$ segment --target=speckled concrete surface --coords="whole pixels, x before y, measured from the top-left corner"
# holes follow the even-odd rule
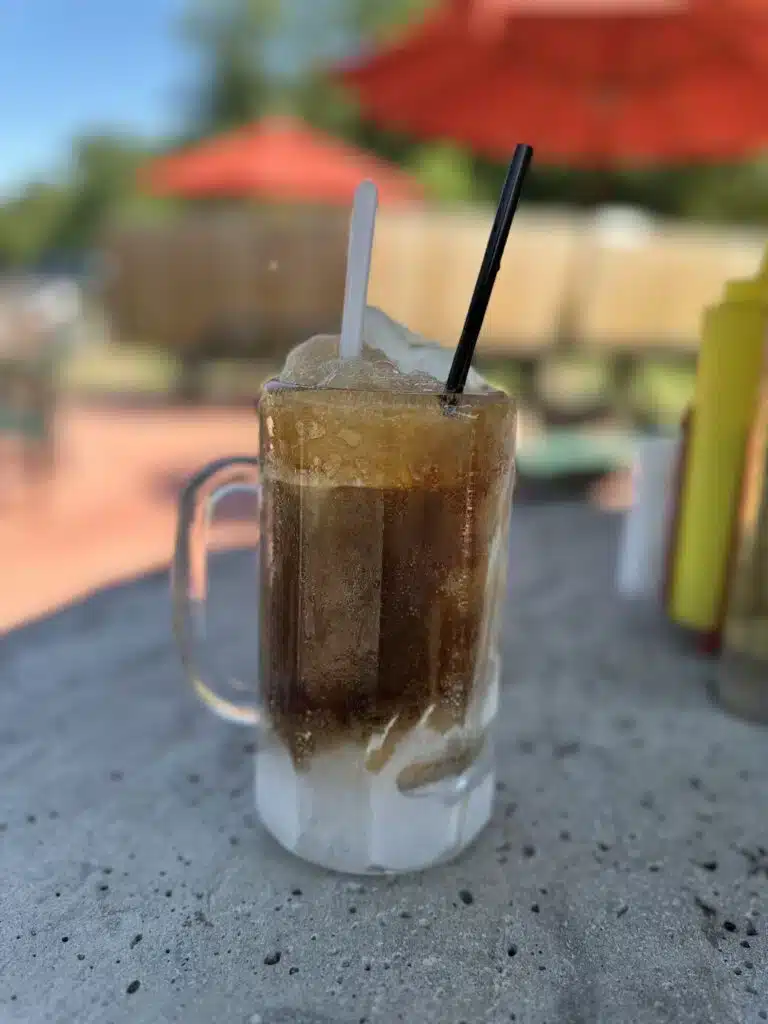
[[[414,877],[359,882],[323,873],[285,855],[261,832],[251,810],[251,737],[212,719],[185,688],[170,639],[166,580],[159,576],[116,589],[2,639],[0,657],[0,1020],[9,1022],[241,1024],[387,1024],[395,1022],[577,1024],[594,1022],[748,1024],[768,1019],[768,732],[725,716],[705,695],[708,666],[687,653],[650,614],[617,602],[611,589],[618,520],[580,507],[526,507],[515,512],[504,706],[499,732],[500,782],[494,823],[460,862]],[[222,592],[247,576],[233,555],[221,562]],[[225,644],[238,625],[232,620],[217,627]]]

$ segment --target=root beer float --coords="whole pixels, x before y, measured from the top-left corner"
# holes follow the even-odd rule
[[[351,857],[367,857],[371,870],[399,856],[427,864],[466,844],[489,816],[493,785],[490,770],[471,771],[489,750],[487,733],[497,706],[499,615],[505,590],[507,537],[513,475],[514,413],[510,400],[473,373],[462,396],[448,406],[443,400],[445,351],[425,344],[376,310],[368,310],[364,335],[369,341],[356,361],[338,358],[338,338],[314,338],[292,353],[281,376],[266,386],[260,405],[262,448],[262,537],[268,538],[261,556],[260,683],[271,732],[257,758],[257,791],[260,814],[282,843],[315,861],[338,860],[344,846],[361,844]],[[335,801],[345,810],[334,825],[318,809]]]

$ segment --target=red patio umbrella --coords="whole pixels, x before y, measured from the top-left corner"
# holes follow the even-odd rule
[[[342,78],[357,94],[363,109],[377,123],[425,138],[446,138],[496,158],[507,158],[515,142],[522,139],[535,145],[538,160],[587,166],[656,162],[726,161],[753,155],[768,144],[768,0],[450,0],[397,44],[339,70]]]
[[[140,171],[140,184],[155,194],[193,197],[236,196],[256,196],[281,201],[351,204],[356,185],[365,178],[376,181],[383,204],[421,200],[422,192],[418,183],[401,170],[335,139],[316,132],[297,120],[274,116],[247,127],[207,140],[199,145],[154,161]]]

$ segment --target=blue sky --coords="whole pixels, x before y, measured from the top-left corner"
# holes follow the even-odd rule
[[[0,0],[0,197],[10,194],[32,176],[49,176],[65,169],[71,137],[90,128],[106,127],[151,135],[176,127],[183,113],[183,93],[193,71],[192,57],[179,41],[178,22],[185,0]]]
[[[196,56],[181,39],[180,22],[189,0],[0,0],[0,199],[11,195],[32,178],[51,177],[65,172],[72,138],[89,130],[105,129],[149,136],[171,133],[180,128],[187,109],[184,102],[195,79]],[[306,61],[332,59],[346,48],[334,31],[334,0],[281,0],[282,29],[266,57],[275,70],[290,73]]]

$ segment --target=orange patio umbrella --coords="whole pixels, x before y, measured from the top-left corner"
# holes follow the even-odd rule
[[[378,185],[380,202],[389,203],[416,201],[422,198],[422,190],[416,181],[400,169],[331,137],[316,132],[296,119],[272,116],[247,127],[212,138],[198,145],[156,160],[140,171],[140,184],[153,194],[192,197],[260,197],[278,201],[341,204],[351,204],[355,188],[362,179],[371,179]]]
[[[768,0],[449,0],[396,44],[338,70],[341,78],[356,92],[363,110],[374,122],[424,138],[450,139],[494,158],[507,158],[517,140],[533,143],[539,160],[593,167],[623,163],[727,161],[754,155],[768,143]]]

